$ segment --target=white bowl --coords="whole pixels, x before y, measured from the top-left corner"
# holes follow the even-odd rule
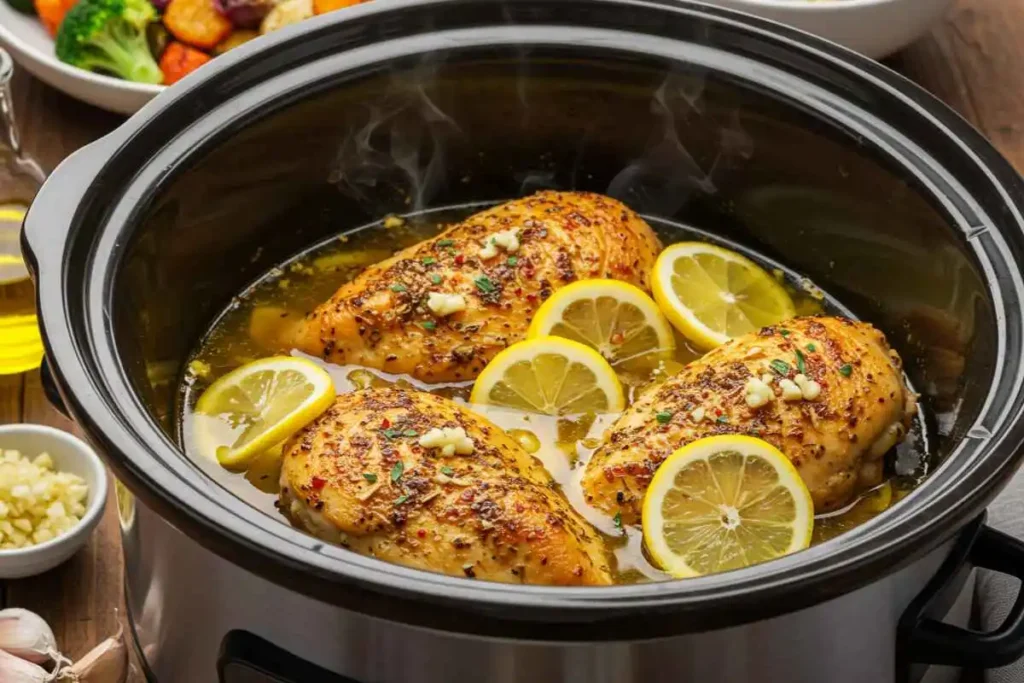
[[[0,425],[0,450],[15,449],[30,458],[43,452],[49,453],[57,470],[73,473],[83,478],[89,487],[85,514],[78,524],[63,534],[42,544],[13,550],[0,550],[0,579],[13,579],[39,574],[55,567],[67,560],[85,544],[102,516],[108,491],[107,474],[102,461],[91,447],[73,435],[51,427],[27,424]]]
[[[5,47],[19,65],[44,82],[72,97],[110,111],[125,114],[134,113],[161,91],[165,86],[136,83],[92,73],[63,63],[55,57],[53,40],[36,17],[23,15],[15,10],[6,2],[0,0],[0,46]]]
[[[944,15],[953,0],[700,0],[706,4],[730,8],[775,21],[815,34],[873,58],[888,56],[924,35],[934,23]]]

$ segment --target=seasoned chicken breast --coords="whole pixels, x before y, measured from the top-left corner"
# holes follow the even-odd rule
[[[656,469],[675,450],[695,440],[716,434],[749,434],[768,441],[791,459],[810,491],[817,512],[831,511],[848,503],[857,492],[882,482],[882,456],[905,437],[916,408],[916,395],[905,385],[899,356],[890,349],[883,334],[868,324],[835,317],[796,318],[726,343],[685,367],[679,374],[646,391],[613,426],[585,470],[582,485],[587,501],[611,515],[621,513],[623,523],[636,524],[640,522],[642,499]]]
[[[298,328],[293,341],[296,348],[338,364],[353,364],[414,376],[428,383],[474,379],[488,361],[508,345],[523,339],[536,309],[553,291],[577,279],[616,278],[648,290],[648,275],[661,247],[650,226],[620,202],[597,194],[547,191],[486,210],[367,269],[309,315]]]
[[[602,585],[612,583],[608,561],[598,534],[568,505],[541,464],[493,423],[449,400],[426,393],[399,389],[369,389],[339,396],[331,408],[285,445],[279,506],[293,522],[316,536],[358,552],[395,563],[448,574],[504,582],[564,585]],[[438,430],[464,429],[465,436],[447,439]]]

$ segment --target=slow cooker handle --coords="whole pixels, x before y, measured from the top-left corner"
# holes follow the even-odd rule
[[[118,145],[115,131],[79,149],[63,160],[50,174],[33,200],[23,222],[21,237],[22,253],[37,282],[41,282],[40,272],[59,269],[63,266],[64,254],[62,247],[68,243],[67,236],[88,193],[95,183],[95,179]]]
[[[1020,591],[1003,624],[992,632],[981,632],[948,624],[926,616],[949,584],[968,566],[992,570],[1024,580],[1024,542],[985,525],[983,515],[967,529],[943,565],[921,593],[908,607],[900,621],[897,642],[897,652],[901,658],[914,663],[979,669],[992,669],[1013,663],[1024,655],[1024,590]]]

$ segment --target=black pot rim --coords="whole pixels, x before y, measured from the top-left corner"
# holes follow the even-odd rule
[[[732,625],[801,609],[855,589],[892,572],[940,545],[983,509],[1018,465],[1024,440],[1024,381],[1015,360],[1022,354],[1024,285],[1019,277],[1024,249],[1024,184],[1016,172],[970,125],[923,90],[873,61],[798,31],[729,11],[683,2],[532,0],[507,4],[476,0],[389,0],[348,9],[269,36],[261,47],[245,46],[220,57],[184,83],[164,93],[107,138],[72,156],[54,173],[25,218],[24,247],[36,279],[46,350],[68,409],[139,500],[214,552],[289,589],[373,615],[413,624],[472,634],[576,641],[651,638]],[[226,495],[182,455],[135,397],[106,321],[112,276],[122,254],[122,233],[171,168],[157,163],[195,146],[204,134],[240,126],[249,107],[268,105],[256,95],[282,74],[289,59],[333,43],[347,48],[329,60],[341,67],[449,45],[443,38],[526,41],[507,31],[511,16],[518,22],[557,26],[560,35],[609,43],[613,29],[631,41],[614,47],[695,59],[690,41],[657,32],[677,21],[743,37],[743,48],[731,43],[730,57],[760,64],[786,94],[835,117],[885,149],[947,205],[951,221],[964,232],[997,299],[1000,358],[989,399],[977,424],[929,480],[890,513],[836,540],[786,558],[738,572],[683,581],[611,587],[570,588],[482,583],[391,565],[326,545],[284,524],[270,524],[245,503]],[[866,87],[896,123],[873,127],[874,118],[832,92],[827,102],[816,102],[830,79]],[[66,258],[75,240],[92,239],[86,281],[71,282]],[[573,25],[535,19],[559,8],[572,10]],[[957,162],[956,178],[918,142]],[[973,199],[982,192],[1000,200],[987,211]],[[643,17],[631,32],[616,18]],[[467,25],[478,16],[491,17],[483,27]],[[536,628],[558,621],[554,634]],[[65,230],[55,249],[55,225]],[[234,103],[229,114],[220,106],[228,98]],[[275,102],[299,96],[285,91]],[[307,79],[317,70],[303,66]],[[86,188],[81,178],[98,179]]]

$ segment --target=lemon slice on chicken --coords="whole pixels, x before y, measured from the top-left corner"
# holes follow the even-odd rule
[[[657,470],[644,498],[642,520],[645,546],[656,563],[673,576],[684,578],[743,568],[807,548],[811,542],[814,519],[813,504],[808,489],[787,457],[768,443],[755,438],[738,435],[721,435],[698,440],[676,451]]]
[[[672,245],[663,251],[656,261],[652,282],[654,298],[673,325],[684,335],[702,349],[709,350],[733,338],[747,334],[795,316],[795,309],[792,300],[780,284],[753,261],[737,253],[709,244],[697,242],[686,242]]]
[[[307,360],[284,356],[276,356],[255,361],[242,366],[216,380],[197,401],[195,412],[215,424],[203,427],[208,434],[203,443],[209,443],[221,465],[233,469],[244,469],[261,454],[300,430],[326,410],[335,400],[335,390],[331,376],[322,368]]]
[[[624,282],[608,279],[589,279],[573,283],[559,290],[542,305],[535,315],[528,332],[528,339],[552,335],[576,341],[596,349],[614,368],[629,371],[651,370],[662,360],[669,357],[675,348],[675,339],[671,326],[654,301],[637,287]]]
[[[509,347],[497,355],[485,368],[475,382],[470,399],[472,403],[485,404],[551,415],[620,412],[626,407],[622,387],[613,369],[599,353],[584,344],[559,337],[550,336],[522,341]]]

